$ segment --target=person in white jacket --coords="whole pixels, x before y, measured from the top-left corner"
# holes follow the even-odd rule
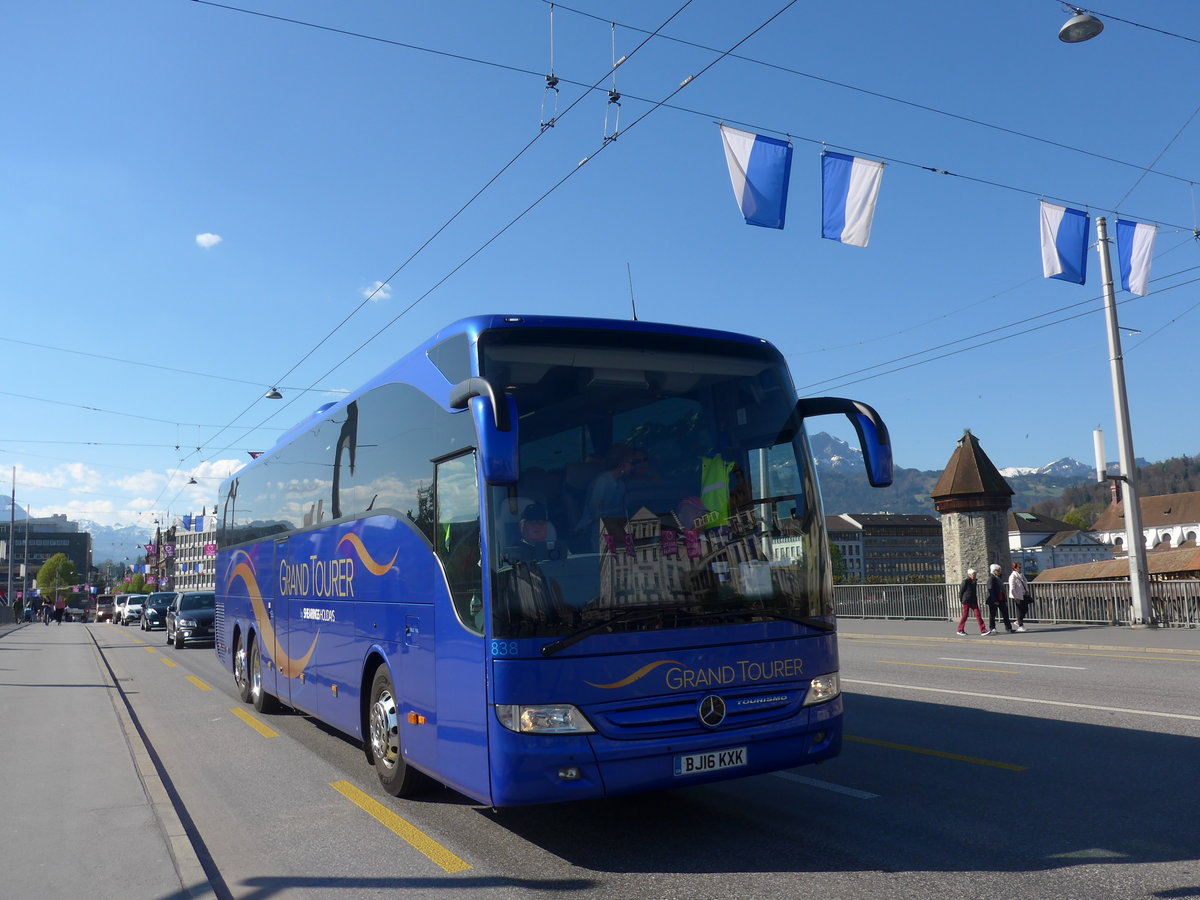
[[[1016,632],[1026,632],[1023,622],[1028,608],[1029,585],[1021,570],[1021,562],[1013,562],[1011,572],[1008,578],[1008,595],[1014,601],[1016,609]]]

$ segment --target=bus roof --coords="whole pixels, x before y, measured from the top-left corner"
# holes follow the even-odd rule
[[[471,345],[475,344],[483,332],[499,329],[557,328],[602,331],[625,331],[711,339],[751,344],[775,349],[766,339],[738,333],[673,324],[634,320],[536,315],[491,314],[467,317],[449,324],[362,385],[339,400],[323,404],[282,434],[271,449],[258,458],[263,460],[275,450],[290,443],[293,439],[370,390],[382,385],[400,381],[414,385],[445,404],[448,397],[448,388],[454,386],[429,358],[429,350],[459,335],[465,335]],[[259,462],[257,458],[229,477],[236,477]]]

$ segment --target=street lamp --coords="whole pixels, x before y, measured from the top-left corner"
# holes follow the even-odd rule
[[[1129,563],[1131,595],[1133,609],[1132,622],[1133,627],[1151,627],[1154,623],[1149,602],[1146,553],[1140,514],[1140,507],[1134,482],[1135,465],[1121,346],[1105,218],[1096,217],[1097,249],[1100,259],[1102,282],[1105,305],[1113,396],[1114,400],[1120,472],[1114,479],[1120,481],[1126,531],[1127,556]]]
[[[1067,43],[1080,43],[1094,38],[1103,31],[1104,26],[1101,21],[1082,9],[1064,4],[1068,10],[1075,14],[1061,28],[1058,34],[1060,41]]]

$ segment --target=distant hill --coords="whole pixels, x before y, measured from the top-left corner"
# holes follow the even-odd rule
[[[886,488],[872,488],[866,480],[861,451],[823,431],[810,436],[826,513],[832,515],[849,512],[868,513],[935,514],[934,505],[930,495],[941,474],[940,470],[926,471],[895,466],[893,486]],[[1030,510],[1056,518],[1086,503],[1100,503],[1092,516],[1084,511],[1085,518],[1092,522],[1107,503],[1109,488],[1107,484],[1095,484],[1094,467],[1066,457],[1039,467],[1009,467],[999,469],[1014,492],[1012,510]],[[1173,465],[1181,460],[1150,464],[1139,458],[1139,487],[1143,496],[1200,489],[1200,459],[1190,461],[1192,466]],[[1161,467],[1173,474],[1155,475]],[[1116,471],[1116,464],[1109,463],[1110,471]]]

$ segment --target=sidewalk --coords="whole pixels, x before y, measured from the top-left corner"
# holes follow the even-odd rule
[[[968,621],[966,637],[955,635],[956,621],[842,618],[838,620],[838,634],[841,639],[870,638],[918,639],[960,642],[993,642],[999,644],[1028,644],[1043,647],[1153,653],[1200,654],[1200,628],[1135,628],[1121,626],[1026,623],[1027,632],[1007,634],[1001,624],[998,633],[980,637],[974,620]]]
[[[4,856],[0,898],[55,897],[113,898],[118,900],[161,900],[215,896],[120,694],[85,624],[0,625],[0,843]]]

